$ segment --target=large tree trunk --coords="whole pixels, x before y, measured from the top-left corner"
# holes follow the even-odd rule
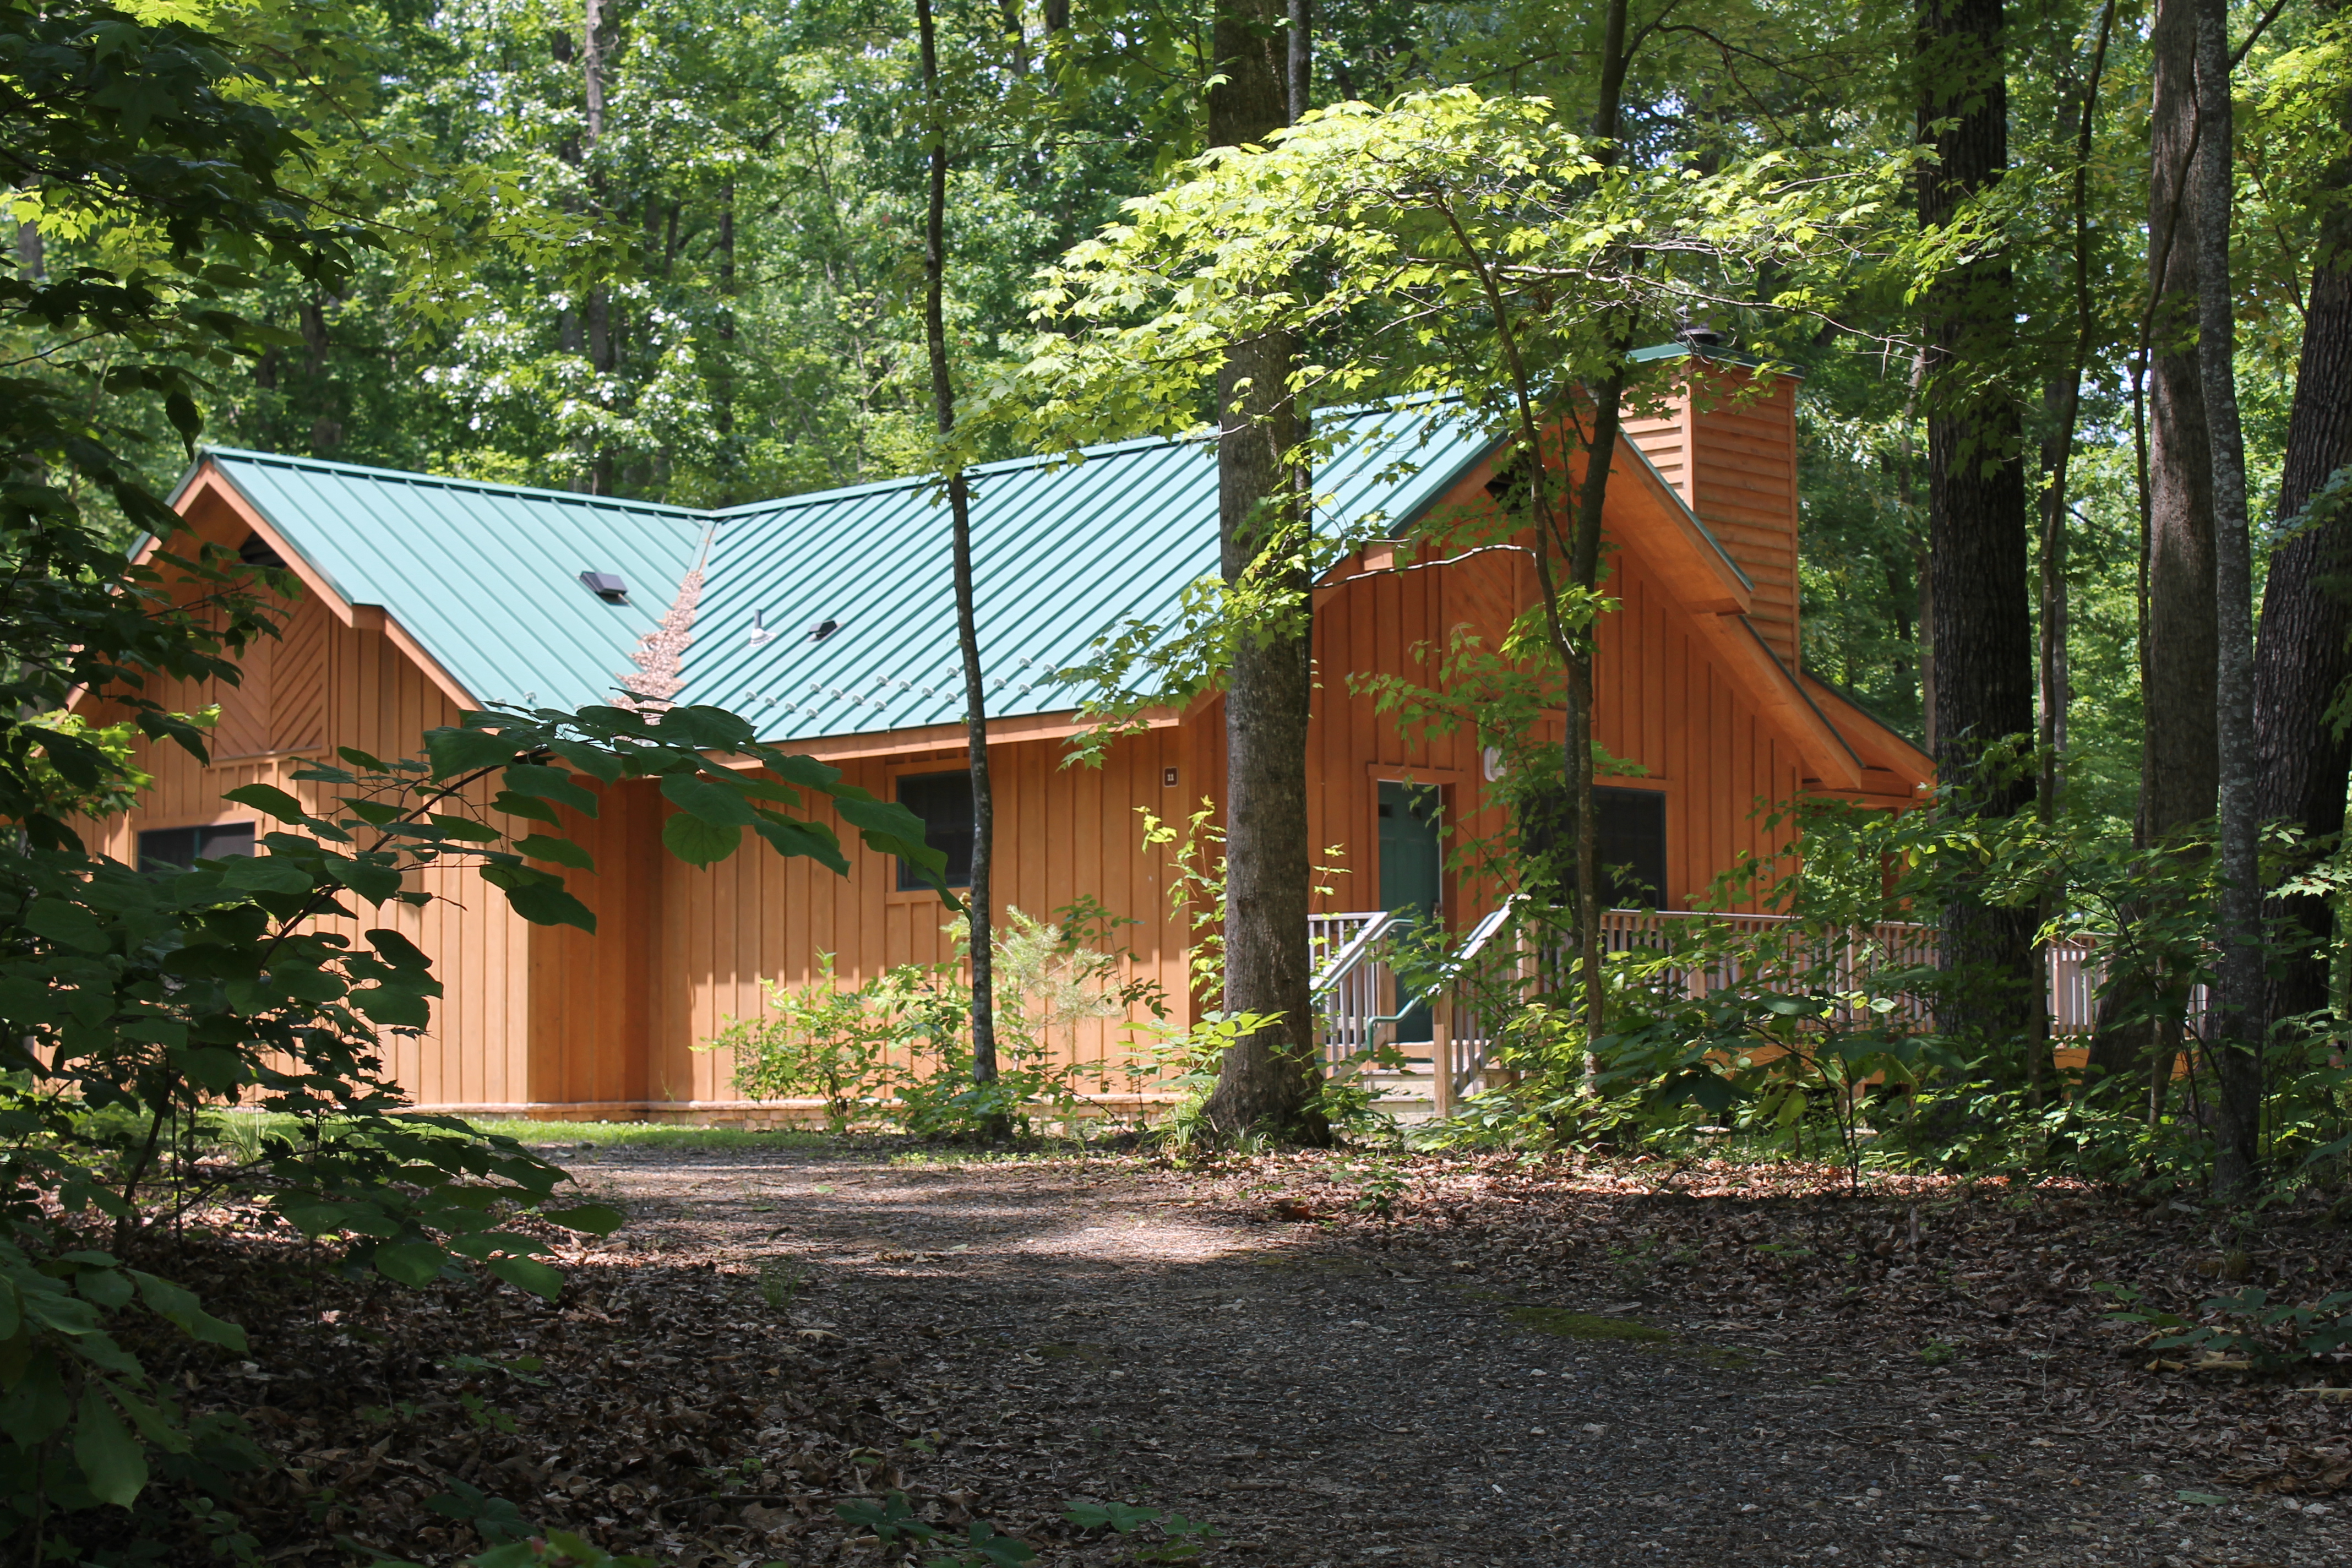
[[[2039,616],[2040,748],[2039,809],[2043,822],[2056,822],[2063,783],[2071,682],[2068,665],[2068,598],[2065,576],[2069,481],[2083,381],[2098,324],[2090,283],[2089,164],[2094,147],[2098,96],[2117,0],[2106,0],[2087,75],[2076,89],[2070,79],[2066,98],[2075,145],[2071,196],[2074,243],[2069,273],[2076,319],[2076,344],[2064,374],[2047,389],[2046,403],[2053,429],[2044,442],[2040,552]],[[2049,1014],[2046,1008],[2035,1010],[2028,1065],[2028,1091],[2037,1110],[2043,1093],[2042,1075],[2050,1063]],[[2036,916],[2045,926],[2055,910],[2055,893],[2044,891]],[[2036,950],[2037,973],[2047,973],[2048,948]]]
[[[2199,127],[2193,200],[2198,211],[2200,381],[2205,395],[2213,483],[2217,620],[2217,747],[2221,768],[2218,836],[2221,875],[2216,921],[2219,1044],[2214,1053],[2221,1109],[2213,1180],[2219,1192],[2238,1195],[2251,1188],[2261,1161],[2263,1005],[2265,963],[2260,945],[2260,897],[2252,698],[2252,555],[2243,446],[2234,374],[2234,314],[2229,252],[2232,191],[2233,111],[2231,96],[2226,0],[2200,0],[2196,52]]]
[[[2322,212],[2278,503],[2283,538],[2270,557],[2254,665],[2257,819],[2295,823],[2315,839],[2333,838],[2344,826],[2352,742],[2328,712],[2352,679],[2352,592],[2346,584],[2352,566],[2352,508],[2339,502],[2314,521],[2302,515],[2331,477],[2352,463],[2352,156],[2328,169],[2324,188],[2333,200]],[[2268,910],[2305,949],[2289,953],[2270,979],[2263,1014],[2272,1024],[2316,1013],[2330,1000],[2326,944],[2334,933],[2334,910],[2324,897],[2274,899]],[[2352,81],[2338,83],[2338,124],[2352,133]],[[2326,9],[2341,14],[2344,0]]]
[[[2158,0],[2150,35],[2151,119],[2148,247],[2149,294],[2141,344],[2146,362],[2144,572],[2143,752],[2136,839],[2145,847],[2204,829],[2213,817],[2219,785],[2216,689],[2218,647],[2210,447],[2196,341],[2199,215],[2192,195],[2197,132],[2195,64],[2197,0]],[[2179,1030],[2141,1017],[2125,1025],[2114,1018],[2148,1008],[2157,988],[2174,989],[2175,976],[2143,976],[2120,984],[2092,1043],[2085,1080],[2129,1072],[2148,1084],[2152,1117],[2158,1115],[2178,1052]]]
[[[1272,567],[1275,558],[1304,555],[1281,547],[1302,525],[1303,488],[1289,458],[1302,434],[1287,388],[1294,347],[1286,335],[1270,334],[1234,346],[1217,376],[1222,572],[1229,584],[1251,576],[1290,599],[1290,613],[1237,641],[1227,682],[1225,1010],[1263,1015],[1275,1022],[1233,1045],[1204,1111],[1211,1127],[1226,1139],[1259,1132],[1307,1142],[1327,1142],[1329,1131],[1316,1105],[1321,1078],[1311,1007],[1307,922],[1311,865],[1307,805],[1307,745],[1311,687],[1309,586],[1302,570]],[[1212,34],[1220,82],[1209,94],[1209,141],[1221,148],[1259,142],[1287,121],[1286,0],[1220,0]]]
[[[992,807],[982,668],[977,637],[968,482],[960,466],[949,478],[951,563],[959,647],[965,681],[967,739],[974,833],[967,903],[971,1008],[972,1078],[975,1085],[992,1085],[998,1078],[997,1041],[993,1026],[992,864]],[[925,331],[937,426],[942,437],[953,432],[956,405],[943,322],[946,243],[944,230],[949,158],[931,0],[917,0],[919,43],[929,145],[926,245]],[[984,1131],[1000,1137],[1009,1129],[1009,1115],[999,1110],[983,1118]]]
[[[2034,783],[2026,769],[1988,767],[1987,753],[2034,731],[2034,668],[2027,566],[2030,532],[2021,416],[2013,395],[1989,376],[2014,354],[2015,288],[2009,262],[1992,255],[1953,270],[1927,297],[1928,470],[1934,609],[1936,761],[1956,810],[2005,817],[2032,806]],[[1943,227],[1969,198],[2000,180],[2008,161],[2002,0],[1919,0],[1916,72],[1920,134],[1938,156],[1920,180],[1919,214],[1923,228]],[[1991,907],[1965,882],[1952,890],[1944,913],[1944,966],[1952,975],[1942,1026],[2013,1053],[2044,1000],[2032,947],[2033,910]]]
[[[585,106],[585,138],[583,151],[593,205],[601,216],[605,204],[605,182],[596,156],[605,131],[609,70],[619,47],[617,0],[585,0],[583,16],[583,80]],[[611,374],[618,363],[610,289],[597,281],[587,289],[583,310],[587,356],[600,381],[593,396],[601,405],[606,403]],[[611,494],[614,489],[614,453],[600,441],[589,456],[587,489],[593,494]]]

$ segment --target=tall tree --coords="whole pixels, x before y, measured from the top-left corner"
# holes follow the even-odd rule
[[[2261,947],[2253,705],[2252,599],[2252,559],[2243,438],[2235,382],[2236,303],[2231,290],[2230,245],[2234,174],[2234,132],[2226,0],[2200,0],[2196,26],[2197,178],[2191,195],[2198,213],[2198,320],[2200,384],[2205,395],[2214,510],[2217,646],[2217,751],[2221,765],[2218,833],[2221,885],[2215,910],[2220,1038],[2215,1058],[2221,1112],[2213,1173],[2216,1188],[2233,1194],[2250,1187],[2260,1163],[2263,1028],[2261,1009],[2265,964]]]
[[[1537,559],[1544,590],[1554,607],[1550,626],[1569,671],[1566,773],[1575,812],[1575,919],[1587,1045],[1586,1088],[1596,1089],[1600,1063],[1595,1046],[1606,1026],[1601,916],[1606,874],[1601,858],[1595,784],[1595,645],[1592,626],[1584,624],[1574,637],[1564,637],[1557,607],[1560,597],[1549,576],[1543,529],[1538,528]],[[1603,516],[1627,382],[1625,354],[1632,350],[1636,317],[1628,310],[1617,322],[1610,367],[1591,390],[1593,407],[1583,475],[1577,494],[1570,566],[1574,587],[1589,597],[1598,589]],[[1593,121],[1597,160],[1607,169],[1621,162],[1624,87],[1631,58],[1626,0],[1609,0],[1601,19],[1601,58]]]
[[[1262,597],[1269,611],[1235,641],[1226,687],[1226,1010],[1274,1020],[1229,1048],[1204,1112],[1211,1125],[1227,1138],[1265,1131],[1319,1143],[1329,1136],[1317,1102],[1320,1074],[1313,1027],[1307,928],[1311,858],[1307,816],[1307,751],[1311,681],[1304,478],[1293,461],[1303,434],[1289,384],[1295,355],[1291,333],[1271,329],[1228,349],[1216,381],[1222,572],[1230,592]],[[1211,31],[1218,77],[1208,94],[1208,137],[1213,148],[1258,144],[1289,121],[1285,0],[1219,0]]]
[[[1924,300],[1922,327],[1927,353],[1927,458],[1934,622],[1936,764],[1956,808],[1998,818],[2032,806],[2032,777],[2002,756],[2003,743],[2034,731],[2032,650],[2028,579],[2028,508],[2020,408],[2002,374],[2015,356],[2016,288],[2010,260],[1996,247],[1979,248],[1943,272]],[[1930,235],[1965,220],[1969,205],[1997,185],[2009,166],[2005,23],[2002,0],[1918,0],[1914,65],[1919,138],[1936,155],[1919,177],[1918,222]],[[2043,1005],[2032,942],[2032,911],[1988,904],[1964,885],[1948,903],[1944,918],[1944,965],[1957,976],[1942,1011],[1944,1026],[2005,1043],[2031,1034],[2032,1009]]]
[[[2139,798],[2134,823],[2135,842],[2150,847],[2204,829],[2213,817],[2219,787],[2216,679],[2219,656],[2211,455],[2197,336],[2200,208],[2196,200],[2198,117],[2195,52],[2199,0],[2158,0],[2147,43],[2151,97],[2147,207],[2147,293],[2140,319],[2139,354],[2145,372],[2143,710]],[[2169,998],[2116,995],[2092,1046],[2085,1074],[2094,1079],[2139,1068],[2146,1074],[2152,1116],[2160,1114],[2179,1052],[2188,977],[2182,975]]]
[[[960,463],[946,477],[959,647],[966,691],[966,721],[973,829],[967,919],[971,1004],[972,1078],[976,1086],[992,1085],[999,1076],[993,1010],[992,924],[992,816],[983,670],[977,635],[968,478]],[[952,436],[956,421],[956,401],[945,332],[946,216],[949,169],[948,124],[931,0],[917,0],[919,59],[929,153],[926,221],[924,328],[935,416],[941,437]],[[999,1110],[983,1119],[989,1131],[999,1136],[1009,1124],[1008,1115]]]
[[[2345,826],[2347,783],[2352,781],[2352,736],[2335,710],[2352,679],[2352,510],[2343,492],[2352,481],[2352,153],[2342,153],[2327,166],[2312,200],[2319,219],[2277,505],[2279,533],[2265,578],[2254,673],[2256,819],[2297,824],[2315,840],[2329,841]],[[2262,1016],[2269,1026],[2319,1012],[2328,1001],[2326,942],[2334,933],[2335,913],[2325,898],[2308,895],[2275,900],[2270,912],[2288,919],[2296,944],[2270,979]],[[2352,79],[2338,76],[2332,86],[2334,121],[2344,145],[2352,146]],[[2340,25],[2352,21],[2352,5],[2335,0],[2325,10]]]

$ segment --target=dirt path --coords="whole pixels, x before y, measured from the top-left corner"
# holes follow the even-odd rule
[[[771,1299],[812,1334],[835,1333],[874,1353],[883,1413],[918,1449],[898,1457],[908,1478],[1045,1548],[1048,1563],[1127,1563],[1154,1531],[1101,1544],[1058,1521],[1071,1500],[1145,1505],[1215,1526],[1210,1562],[1294,1565],[1936,1563],[2322,1564],[2352,1562],[2344,1510],[2241,1493],[2173,1466],[2159,1473],[2083,1434],[2029,1419],[1969,1371],[1869,1360],[1826,1365],[1668,1321],[1658,1333],[1659,1305],[1569,1295],[1569,1288],[1347,1247],[1309,1226],[1237,1211],[1177,1174],[1116,1162],[917,1165],[808,1154],[583,1152],[565,1157],[580,1181],[629,1204],[635,1248],[762,1273]]]

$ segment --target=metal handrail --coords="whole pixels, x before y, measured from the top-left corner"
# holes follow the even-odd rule
[[[1341,979],[1362,962],[1377,941],[1394,926],[1405,922],[1400,911],[1381,911],[1341,948],[1310,983],[1310,995],[1319,995],[1336,987]]]

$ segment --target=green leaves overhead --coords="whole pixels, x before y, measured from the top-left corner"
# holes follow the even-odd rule
[[[1192,427],[1227,345],[1265,331],[1289,331],[1312,346],[1291,387],[1311,408],[1400,395],[1462,398],[1465,417],[1507,432],[1515,423],[1514,362],[1527,373],[1538,408],[1564,410],[1569,389],[1612,368],[1618,332],[1604,318],[1630,311],[1664,334],[1680,315],[1759,305],[1782,315],[1825,315],[1852,288],[1854,270],[1882,264],[1871,247],[1882,212],[1904,197],[1905,159],[1767,154],[1717,167],[1604,168],[1583,139],[1561,127],[1549,101],[1454,89],[1406,96],[1384,110],[1355,102],[1316,112],[1261,150],[1212,152],[1167,190],[1129,202],[1121,220],[1048,269],[1034,300],[1040,321],[1061,330],[1039,336],[1023,374],[998,389],[992,414],[1045,449]],[[1775,279],[1759,299],[1758,274]]]

